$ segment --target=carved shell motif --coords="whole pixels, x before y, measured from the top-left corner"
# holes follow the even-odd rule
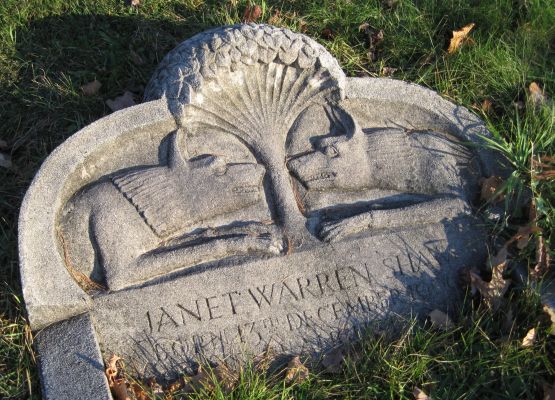
[[[172,112],[179,123],[197,131],[216,130],[234,134],[248,143],[259,140],[256,136],[267,135],[283,136],[303,109],[315,102],[337,101],[342,98],[345,76],[335,59],[320,45],[306,36],[273,26],[248,24],[225,27],[202,33],[184,42],[166,56],[153,76],[145,92],[145,101],[165,97]]]

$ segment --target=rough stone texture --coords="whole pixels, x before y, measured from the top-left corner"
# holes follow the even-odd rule
[[[101,400],[112,400],[104,371],[104,365],[90,316],[85,314],[71,318],[53,325],[35,334],[35,347],[37,351],[40,368],[40,377],[44,399]]]
[[[327,50],[305,36],[269,26],[241,25],[210,30],[184,42],[166,56],[148,86],[145,97],[148,102],[115,113],[88,126],[67,140],[45,161],[27,193],[21,210],[19,240],[23,289],[32,329],[71,339],[82,330],[86,349],[99,345],[105,359],[113,352],[125,356],[138,375],[171,378],[179,370],[191,370],[199,360],[233,362],[271,346],[285,353],[318,354],[370,327],[437,308],[448,312],[458,300],[456,277],[459,267],[480,264],[486,256],[485,238],[475,206],[480,176],[505,174],[497,156],[480,146],[488,132],[478,117],[419,86],[388,79],[347,78]],[[57,369],[41,363],[43,382],[55,382]],[[85,312],[91,315],[94,327],[74,325]],[[51,349],[39,344],[39,353],[52,360]],[[95,398],[108,396],[103,388]]]

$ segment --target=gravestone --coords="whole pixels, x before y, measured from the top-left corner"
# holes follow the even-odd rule
[[[500,174],[499,160],[481,145],[483,136],[489,135],[480,118],[419,86],[391,79],[347,78],[334,58],[320,45],[304,35],[266,25],[237,25],[206,31],[182,43],[164,58],[146,89],[145,102],[102,118],[69,138],[48,157],[33,181],[21,208],[19,245],[23,291],[39,357],[43,393],[47,399],[111,398],[104,375],[104,362],[113,354],[120,355],[136,376],[170,380],[204,362],[238,363],[269,348],[281,353],[317,357],[341,343],[355,339],[363,331],[435,309],[450,311],[460,299],[456,275],[461,267],[483,264],[486,254],[484,230],[475,204],[479,177]]]

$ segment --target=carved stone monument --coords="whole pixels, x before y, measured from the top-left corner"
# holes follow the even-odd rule
[[[499,174],[499,161],[479,144],[488,132],[478,117],[422,87],[390,79],[346,78],[335,59],[322,46],[306,36],[266,25],[236,25],[203,32],[182,43],[165,57],[147,87],[144,103],[112,114],[82,129],[57,148],[41,167],[26,196],[21,210],[19,246],[24,296],[39,355],[44,396],[48,399],[110,399],[102,363],[115,352],[137,376],[169,379],[195,368],[198,362],[239,362],[270,347],[279,352],[317,357],[342,342],[354,339],[360,332],[411,315],[422,315],[435,308],[449,312],[459,299],[456,278],[459,268],[482,263],[486,254],[484,234],[475,203],[479,177]]]

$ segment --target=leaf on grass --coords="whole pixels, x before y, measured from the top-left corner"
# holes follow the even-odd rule
[[[508,252],[508,245],[512,242],[508,241],[498,252],[495,256],[490,259],[490,264],[491,266],[495,266],[503,263],[507,261],[509,253]]]
[[[450,42],[447,52],[450,54],[452,54],[460,48],[464,42],[468,41],[468,35],[475,25],[474,23],[470,23],[457,31],[453,31],[453,36]]]
[[[472,287],[478,290],[486,306],[493,310],[497,310],[502,302],[502,298],[508,289],[511,283],[510,279],[505,280],[502,276],[507,265],[507,261],[494,267],[492,271],[492,277],[489,282],[485,282],[479,275],[472,271],[469,272]]]
[[[481,193],[480,197],[481,201],[484,201],[490,203],[495,203],[500,201],[504,199],[504,195],[498,192],[504,183],[503,179],[497,176],[492,176],[487,178],[483,178],[480,180],[481,188]]]
[[[116,111],[121,110],[136,104],[134,100],[133,93],[129,92],[130,91],[125,91],[123,95],[115,98],[107,100],[106,103],[111,110],[115,112]]]
[[[547,304],[544,304],[543,310],[549,315],[551,322],[551,326],[549,331],[550,335],[555,335],[555,308]]]
[[[112,355],[109,361],[105,371],[108,383],[114,397],[114,400],[131,400],[128,395],[126,381],[123,377],[120,376],[118,367],[117,363],[123,359],[116,355]]]
[[[484,113],[489,114],[492,110],[492,101],[488,99],[484,99],[481,105],[481,109]]]
[[[555,383],[551,385],[544,383],[543,386],[543,391],[544,395],[543,400],[555,400]]]
[[[413,395],[415,399],[416,400],[432,400],[432,398],[426,394],[423,390],[417,387],[415,387],[413,391]]]
[[[95,79],[95,80],[81,86],[80,89],[85,96],[93,96],[97,95],[102,85],[99,81]]]
[[[517,248],[521,250],[525,248],[528,244],[532,235],[535,233],[541,232],[540,228],[532,224],[524,226],[520,226],[516,234],[511,240],[516,242]]]
[[[344,349],[341,347],[337,347],[330,351],[325,354],[322,360],[322,364],[325,368],[328,373],[336,374],[341,372],[341,369],[345,360],[346,355]]]
[[[309,371],[307,367],[302,363],[299,356],[295,356],[294,358],[290,360],[286,368],[285,381],[288,384],[296,383],[300,383],[307,379],[309,375]]]
[[[279,9],[274,12],[274,13],[268,20],[268,24],[273,25],[279,25],[281,21],[281,12]]]
[[[538,158],[539,159],[531,158],[533,170],[533,179],[538,180],[548,180],[555,179],[555,157],[545,156],[545,155]],[[540,169],[536,173],[536,168]]]
[[[435,309],[433,311],[429,313],[429,316],[431,321],[433,325],[438,327],[439,329],[446,330],[452,329],[455,325],[454,324],[447,314],[439,310]]]
[[[365,22],[359,26],[359,31],[364,32],[366,36],[367,42],[367,46],[368,48],[367,53],[369,61],[374,62],[377,58],[377,46],[383,42],[384,37],[384,33],[383,29],[377,30],[371,27],[369,23]]]
[[[262,9],[260,5],[250,5],[249,3],[245,9],[243,17],[243,22],[244,22],[248,23],[257,21],[262,15]]]
[[[536,339],[536,330],[537,329],[533,328],[529,330],[526,335],[523,339],[521,345],[522,347],[526,348],[530,347],[535,343]]]
[[[398,68],[384,66],[382,69],[381,74],[383,76],[387,77],[392,75],[399,70],[398,69]]]
[[[3,153],[0,152],[0,167],[6,168],[10,168],[12,167],[12,163],[10,155]]]
[[[532,82],[529,86],[528,91],[528,99],[533,105],[537,107],[543,105],[549,100],[544,92],[536,82]]]
[[[328,28],[324,28],[321,32],[321,36],[325,39],[330,40],[334,38],[335,34],[332,30],[333,29]]]
[[[539,236],[536,248],[536,264],[531,274],[533,278],[538,279],[544,276],[551,268],[551,262],[552,264],[551,256],[547,247],[543,236]]]

